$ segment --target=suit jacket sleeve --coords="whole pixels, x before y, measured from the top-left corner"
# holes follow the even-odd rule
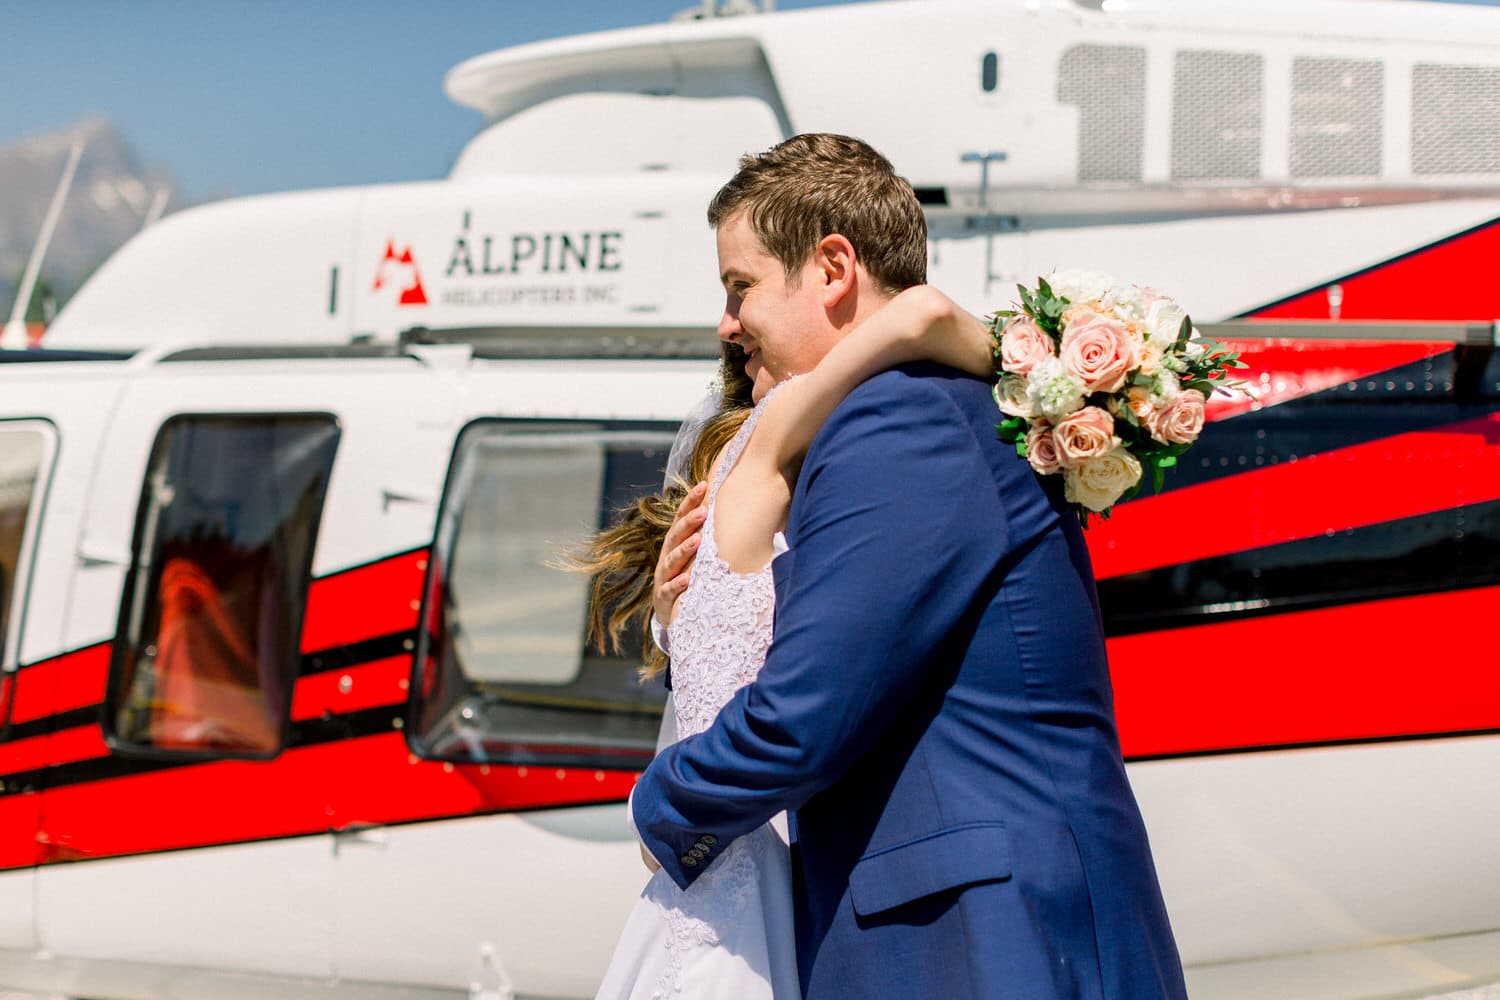
[[[757,681],[736,693],[710,730],[663,750],[642,777],[633,796],[634,819],[644,844],[684,889],[728,843],[784,810],[795,808],[829,784],[870,748],[910,700],[955,625],[967,613],[1004,550],[1005,525],[993,478],[969,423],[947,393],[930,381],[896,370],[859,386],[829,419],[807,455],[787,534],[792,549],[775,561],[778,606],[775,639]]]

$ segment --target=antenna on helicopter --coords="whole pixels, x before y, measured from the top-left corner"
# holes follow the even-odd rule
[[[704,0],[699,5],[680,11],[672,16],[671,21],[703,20],[724,17],[770,13],[775,10],[775,0]]]
[[[0,349],[26,349],[29,345],[25,316],[40,272],[41,266],[84,149],[87,138],[81,133],[75,137],[67,163],[44,220],[42,228],[18,289],[10,318],[0,336]]]

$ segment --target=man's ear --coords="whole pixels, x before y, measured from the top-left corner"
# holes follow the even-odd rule
[[[823,283],[824,306],[828,308],[836,308],[854,291],[856,280],[856,256],[851,242],[841,234],[830,234],[819,241],[814,254]]]

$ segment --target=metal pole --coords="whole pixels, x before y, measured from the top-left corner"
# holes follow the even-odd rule
[[[70,156],[43,223],[42,229],[23,276],[10,317],[0,337],[0,349],[24,349],[29,346],[25,321],[25,314],[40,274],[40,269],[85,146],[85,139],[81,135],[74,140]]]

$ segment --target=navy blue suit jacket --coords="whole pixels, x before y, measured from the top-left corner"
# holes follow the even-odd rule
[[[777,601],[774,641],[758,681],[738,692],[709,731],[671,746],[650,765],[634,792],[634,818],[647,846],[684,888],[732,841],[785,808],[792,816],[798,866],[797,941],[805,998],[1160,998],[1185,996],[1182,974],[1142,822],[1121,761],[1097,598],[1079,524],[1060,496],[1060,476],[1041,479],[995,433],[998,415],[986,383],[937,366],[911,366],[874,377],[848,396],[827,421],[808,452],[789,512],[786,552],[773,562]]]

